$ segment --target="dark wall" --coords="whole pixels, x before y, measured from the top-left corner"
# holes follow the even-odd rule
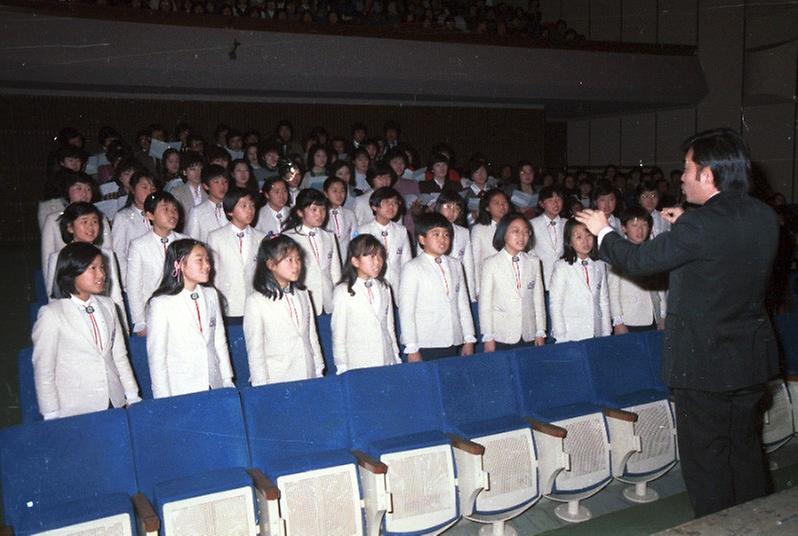
[[[53,145],[52,141],[62,126],[71,125],[85,133],[90,148],[96,148],[96,136],[99,126],[114,125],[131,143],[136,131],[152,122],[160,122],[171,130],[178,121],[187,121],[209,140],[219,121],[243,130],[254,128],[265,134],[272,132],[278,120],[286,118],[293,121],[298,137],[316,126],[324,126],[331,135],[340,134],[348,137],[350,125],[357,120],[367,124],[370,135],[380,135],[385,120],[392,119],[402,124],[404,138],[415,146],[425,160],[433,143],[444,140],[454,148],[458,162],[464,165],[472,153],[481,152],[497,163],[514,163],[522,157],[544,165],[544,112],[535,109],[436,107],[417,106],[288,104],[112,99],[36,96],[0,96],[0,182],[5,185],[0,214],[0,243],[38,239],[39,234],[35,216],[36,205],[42,188],[46,155]]]

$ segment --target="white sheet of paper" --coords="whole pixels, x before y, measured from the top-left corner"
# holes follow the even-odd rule
[[[148,155],[158,159],[162,159],[163,153],[167,150],[171,148],[180,151],[182,147],[182,142],[178,141],[163,142],[152,138]]]

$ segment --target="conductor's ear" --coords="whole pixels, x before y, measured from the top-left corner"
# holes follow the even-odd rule
[[[715,186],[714,175],[710,167],[708,166],[704,166],[699,174],[699,178],[701,182],[707,185]]]

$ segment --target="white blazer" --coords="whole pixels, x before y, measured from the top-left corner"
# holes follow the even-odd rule
[[[484,341],[494,340],[506,344],[514,344],[521,340],[528,342],[533,341],[535,337],[546,337],[546,315],[543,285],[539,259],[534,254],[522,252],[518,254],[518,273],[514,270],[512,256],[504,249],[484,261],[480,290],[479,311],[480,327]]]
[[[555,262],[561,258],[563,254],[564,234],[565,219],[560,217],[553,220],[549,219],[547,215],[542,214],[530,220],[533,229],[534,237],[534,252],[542,264],[545,288],[549,290],[551,283],[551,276]],[[555,238],[552,242],[552,234],[549,230],[554,227],[554,234]],[[552,221],[556,222],[554,226],[550,224]]]
[[[51,213],[46,217],[42,228],[41,243],[41,265],[43,270],[46,269],[50,254],[60,251],[66,244],[63,240],[60,232],[60,228],[58,220],[63,213],[63,209],[59,211]],[[109,248],[113,248],[113,240],[111,230],[111,225],[106,217],[102,215],[102,247]]]
[[[62,212],[66,205],[67,204],[65,199],[61,197],[38,202],[37,219],[39,225],[40,231],[43,230],[45,220],[49,214]]]
[[[358,280],[353,287],[354,296],[350,295],[346,283],[341,283],[335,288],[333,312],[331,322],[334,359],[338,375],[348,370],[367,367],[400,364],[399,351],[396,339],[393,306],[390,289],[387,284],[373,280],[370,288],[380,307],[377,311],[371,302],[364,281]]]
[[[147,308],[147,352],[154,399],[203,391],[224,387],[233,387],[232,379],[233,375],[217,293],[213,287],[198,287],[195,292],[201,293],[204,304],[204,315],[201,311],[202,331],[200,329],[196,311],[186,289],[175,295],[161,295],[149,301]]]
[[[169,192],[173,195],[183,208],[183,213],[186,223],[192,209],[196,206],[207,200],[207,193],[201,185],[199,186],[200,202],[195,205],[194,197],[191,190],[191,187],[187,182],[177,186]]]
[[[487,225],[481,224],[476,224],[472,227],[470,232],[472,249],[474,261],[474,270],[476,286],[476,296],[478,300],[480,293],[479,285],[481,280],[482,267],[485,259],[499,252],[493,246],[493,240],[497,226],[494,221]]]
[[[326,229],[331,232],[336,236],[337,242],[342,264],[345,262],[349,243],[357,229],[357,225],[354,212],[348,208],[341,207],[328,210],[328,220]]]
[[[450,256],[458,260],[462,264],[470,300],[473,302],[477,300],[477,289],[479,285],[476,280],[474,259],[470,235],[467,228],[455,224],[453,225],[454,235],[452,243]]]
[[[368,189],[370,190],[355,198],[354,203],[353,210],[358,227],[361,227],[369,223],[373,222],[375,218],[374,213],[370,205],[370,197],[374,190]]]
[[[571,341],[610,335],[611,331],[611,322],[606,264],[602,261],[589,260],[590,287],[588,288],[584,273],[584,268],[579,259],[572,265],[561,259],[555,263],[552,276],[550,292],[550,313],[552,325],[552,336],[559,342]]]
[[[109,401],[115,407],[138,401],[138,388],[128,358],[123,330],[116,315],[113,302],[108,297],[94,296],[95,315],[102,315],[102,328],[100,334],[103,350],[99,350],[85,317],[86,312],[70,299],[59,299],[41,308],[32,331],[34,377],[39,411],[48,418],[63,417],[108,409]]]
[[[112,234],[113,246],[113,250],[119,263],[119,270],[122,277],[122,285],[126,285],[126,266],[130,242],[150,231],[152,227],[149,219],[145,216],[143,211],[131,205],[130,207],[124,208],[117,212],[113,220]]]
[[[608,283],[611,315],[613,325],[623,324],[629,326],[648,326],[665,318],[665,292],[657,289],[649,283],[649,279],[644,277],[632,278],[624,274],[615,267],[610,267],[608,275]]]
[[[370,234],[376,237],[384,245],[388,244],[386,248],[387,254],[385,279],[393,291],[394,297],[398,299],[399,294],[398,290],[400,286],[403,267],[413,258],[407,230],[404,226],[392,221],[384,228],[375,220],[359,228],[358,234]],[[384,231],[387,235],[383,236]]]
[[[115,257],[114,252],[105,248],[100,248],[103,254],[106,279],[106,292],[102,294],[111,298],[113,302],[117,307],[117,312],[122,326],[126,333],[128,329],[128,321],[120,283],[120,277]],[[48,301],[54,301],[51,297],[55,280],[55,276],[59,252],[51,253],[47,266],[45,281],[46,288],[48,292]]]
[[[402,341],[405,346],[405,353],[409,354],[417,351],[421,348],[439,348],[476,342],[474,326],[465,284],[460,263],[448,255],[441,258],[447,274],[447,280],[445,284],[439,267],[431,256],[423,253],[403,266],[399,297],[399,309]]]
[[[663,218],[657,210],[651,212],[653,223],[650,235],[651,240],[652,239],[661,234],[670,230],[671,224]]]
[[[335,237],[332,233],[321,228],[313,229],[301,225],[300,227],[286,231],[284,235],[289,236],[299,244],[303,251],[304,273],[304,283],[310,295],[315,315],[332,312],[332,297],[334,285],[341,279],[341,265]],[[313,237],[316,249],[314,251],[311,241],[310,232],[315,233]]]
[[[282,231],[282,226],[289,216],[289,209],[287,206],[282,208],[279,212],[275,211],[267,204],[259,210],[258,219],[255,229],[267,235],[279,235]]]
[[[253,280],[258,252],[261,242],[265,238],[265,234],[249,227],[244,231],[241,252],[239,248],[239,239],[236,235],[239,231],[231,222],[223,227],[210,233],[208,237],[208,245],[213,252],[215,272],[215,285],[225,298],[225,316],[243,317],[246,298],[253,290]]]
[[[309,295],[307,291],[296,289],[291,299],[284,295],[281,299],[271,300],[259,292],[254,292],[247,298],[243,323],[250,374],[250,382],[253,386],[321,377],[324,366]]]
[[[146,315],[145,306],[152,294],[158,287],[163,277],[165,258],[164,245],[158,235],[152,231],[130,242],[127,265],[127,293],[133,333],[137,333],[146,327]],[[173,232],[168,236],[167,248],[173,241],[187,237],[181,234]]]
[[[189,236],[204,243],[207,242],[210,233],[228,224],[228,220],[224,213],[222,203],[216,204],[207,199],[199,205],[192,208],[187,217],[187,221],[184,232]]]

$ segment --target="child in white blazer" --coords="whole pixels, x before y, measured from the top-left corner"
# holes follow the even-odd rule
[[[127,264],[127,293],[133,334],[146,336],[146,316],[145,305],[158,286],[164,271],[164,263],[168,246],[173,242],[186,236],[173,232],[179,220],[179,206],[177,201],[169,192],[156,192],[148,197],[145,202],[145,213],[150,220],[152,227],[151,231],[132,241],[129,248]]]
[[[288,218],[289,214],[288,199],[289,201],[288,186],[285,180],[279,177],[273,177],[265,181],[262,190],[262,194],[267,203],[259,210],[257,222],[255,228],[270,237],[281,233],[284,225]]]
[[[367,224],[373,222],[375,218],[371,197],[372,193],[381,188],[392,187],[397,182],[398,178],[392,168],[384,164],[380,164],[376,167],[370,168],[366,176],[366,181],[369,187],[368,189],[355,199],[353,209],[358,227],[362,227]]]
[[[387,255],[386,262],[387,266],[385,279],[393,291],[394,299],[398,301],[399,297],[398,290],[400,286],[402,269],[412,258],[407,230],[403,225],[394,221],[398,216],[403,203],[403,199],[400,193],[391,187],[382,187],[374,191],[370,196],[371,208],[374,214],[374,220],[360,227],[358,231],[359,234],[370,234],[378,239],[386,249]]]
[[[534,237],[534,253],[541,261],[546,289],[548,290],[551,282],[551,275],[555,262],[562,257],[565,219],[559,215],[563,208],[563,194],[557,187],[549,186],[544,188],[539,192],[538,203],[543,213],[531,220]]]
[[[503,217],[509,212],[510,202],[509,197],[501,190],[496,189],[488,191],[480,200],[477,223],[471,228],[471,241],[474,260],[474,271],[476,287],[476,296],[478,300],[480,290],[479,286],[484,260],[498,252],[493,246],[493,240],[498,222]]]
[[[50,254],[61,250],[65,244],[61,234],[58,220],[63,212],[62,209],[49,213],[44,219],[41,236],[41,266],[45,271]],[[64,184],[65,200],[64,207],[72,203],[81,201],[91,203],[93,194],[93,179],[84,173],[69,173],[62,174],[61,179]],[[102,233],[103,237],[102,244],[107,248],[111,248],[113,244],[110,225],[107,219],[103,215],[102,220]]]
[[[464,201],[460,194],[452,190],[444,190],[439,195],[435,204],[435,211],[443,215],[452,224],[453,234],[451,249],[449,255],[458,260],[462,264],[471,302],[476,302],[476,289],[478,285],[476,281],[473,253],[469,231],[466,225],[465,218]]]
[[[215,285],[225,298],[224,308],[225,316],[229,319],[243,316],[246,297],[253,291],[252,283],[256,265],[257,252],[261,242],[265,236],[262,232],[252,229],[250,225],[255,215],[255,200],[251,191],[240,187],[231,187],[225,195],[223,205],[224,211],[229,223],[209,235],[208,244],[215,258],[216,275]]]
[[[357,228],[354,212],[344,206],[347,198],[347,183],[342,179],[336,176],[332,176],[325,180],[323,187],[324,193],[329,203],[328,218],[326,229],[335,235],[338,243],[338,250],[341,255],[346,255],[348,250],[348,246],[353,234]]]
[[[367,233],[356,237],[349,243],[342,282],[335,287],[333,311],[331,323],[333,343],[333,354],[338,374],[357,368],[400,364],[399,349],[396,340],[394,317],[390,288],[384,280],[386,251],[378,239]]]
[[[606,263],[597,259],[594,244],[594,238],[584,225],[573,219],[569,219],[566,223],[564,231],[564,253],[562,258],[555,263],[552,275],[550,293],[550,313],[552,325],[552,335],[557,343],[610,335],[611,323]]]
[[[39,409],[45,420],[125,406],[139,401],[138,388],[127,356],[124,333],[112,301],[101,295],[105,286],[105,272],[102,252],[93,244],[82,242],[74,242],[64,247],[59,254],[55,272],[54,301],[41,308],[32,332],[34,380]]]
[[[664,329],[664,321],[666,313],[665,282],[661,277],[633,277],[626,274],[615,266],[609,268],[608,279],[610,305],[614,335],[658,329]],[[627,239],[632,243],[638,245],[648,240],[653,223],[652,216],[646,207],[640,206],[626,209],[621,216],[621,225]]]
[[[124,330],[128,331],[128,323],[123,299],[119,273],[115,256],[112,250],[101,247],[102,235],[102,213],[95,205],[83,202],[77,202],[69,205],[59,219],[59,225],[63,240],[67,244],[74,242],[84,242],[100,247],[103,255],[106,285],[103,295],[110,297],[117,308],[117,312]],[[45,274],[45,283],[52,300],[55,280],[57,261],[60,252],[55,252],[50,255]]]
[[[215,288],[209,283],[212,266],[211,256],[204,244],[192,239],[179,239],[168,246],[163,275],[158,287],[147,304],[147,352],[154,399],[226,387],[234,387],[232,370],[218,295]]]
[[[327,201],[322,192],[314,189],[307,189],[300,192],[286,222],[284,234],[291,237],[302,248],[304,260],[304,284],[310,295],[316,315],[332,312],[332,298],[334,283],[340,280],[341,274],[340,256],[334,234],[324,229],[323,225],[327,217]]]
[[[400,289],[399,308],[402,340],[409,362],[459,355],[470,355],[474,353],[475,332],[465,283],[460,263],[455,259],[446,255],[451,245],[452,225],[443,215],[435,213],[419,215],[415,223],[416,238],[424,252],[404,265]]]
[[[229,188],[230,180],[229,174],[225,168],[218,165],[212,164],[202,169],[202,187],[207,194],[207,199],[191,209],[187,216],[187,223],[185,229],[185,234],[201,242],[206,242],[209,234],[227,224],[227,220],[223,205],[223,200]]]
[[[500,252],[485,260],[480,284],[481,294],[479,302],[480,327],[482,332],[485,352],[508,349],[533,343],[536,347],[545,344],[546,328],[546,316],[543,285],[539,259],[529,252],[531,248],[532,226],[523,214],[509,213],[498,222],[493,245]]]
[[[283,233],[263,240],[259,248],[254,283],[254,292],[247,298],[243,323],[250,374],[250,382],[253,386],[321,377],[324,369],[324,364],[318,339],[313,311],[308,293],[300,283],[302,268],[302,250],[296,242]]]
[[[151,230],[151,224],[144,211],[144,203],[147,197],[157,191],[153,177],[148,172],[136,171],[131,178],[129,185],[131,193],[128,197],[128,203],[126,207],[118,211],[114,216],[112,229],[113,249],[119,262],[119,270],[123,277],[123,285],[125,284],[127,256],[130,242],[134,239],[145,234]]]

